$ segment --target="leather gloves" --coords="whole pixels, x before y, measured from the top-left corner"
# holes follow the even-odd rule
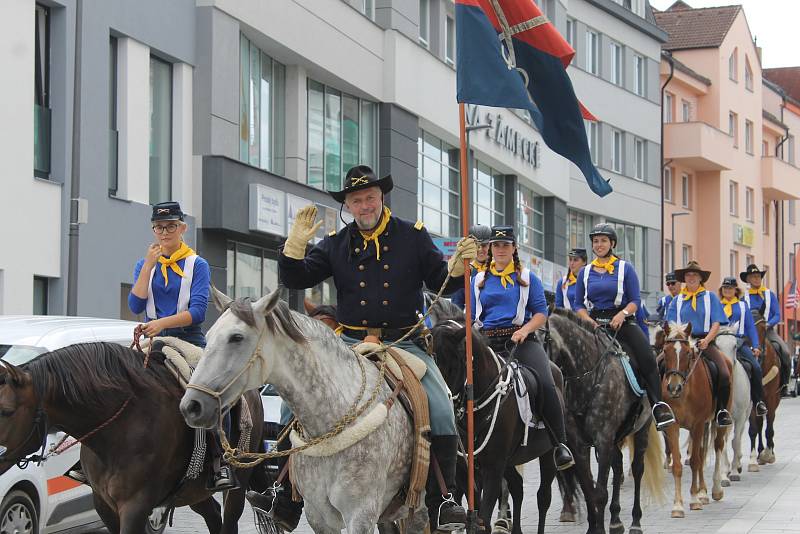
[[[283,254],[290,258],[301,260],[305,257],[306,246],[308,242],[315,234],[324,221],[320,221],[314,224],[317,214],[317,209],[315,205],[310,205],[300,209],[290,230],[283,249]]]
[[[474,260],[477,255],[477,251],[478,247],[477,242],[473,237],[469,236],[460,239],[457,244],[455,253],[448,261],[448,270],[452,277],[464,276],[464,265],[463,260]]]

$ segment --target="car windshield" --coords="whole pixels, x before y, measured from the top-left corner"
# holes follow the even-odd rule
[[[6,345],[0,344],[0,359],[4,360],[14,365],[21,365],[31,360],[37,356],[48,351],[45,348],[32,346],[20,345]]]

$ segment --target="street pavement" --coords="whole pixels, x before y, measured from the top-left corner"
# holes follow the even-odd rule
[[[713,501],[700,511],[689,511],[690,469],[685,466],[683,480],[683,494],[686,517],[682,519],[670,518],[674,489],[671,472],[665,474],[666,500],[663,504],[645,504],[642,524],[645,534],[671,534],[750,533],[755,534],[800,533],[800,399],[782,399],[776,422],[776,463],[762,467],[759,473],[749,473],[744,468],[741,482],[733,482],[731,487],[725,488],[724,498],[718,502]],[[527,465],[524,476],[526,500],[523,507],[522,530],[526,533],[536,532],[538,519],[535,494],[538,488],[538,465]],[[555,485],[553,503],[548,514],[546,533],[577,534],[586,532],[585,511],[576,523],[558,523],[561,505]],[[167,534],[206,532],[201,518],[186,507],[175,512],[174,526],[166,529]],[[631,478],[626,476],[621,495],[622,519],[626,529],[630,526],[630,514],[633,493]],[[256,533],[252,513],[248,505],[239,523],[239,532],[246,534]],[[705,473],[710,495],[713,461],[713,455],[707,463]],[[311,534],[311,530],[304,518],[296,532],[300,534]],[[749,442],[745,432],[743,449],[749,452]],[[608,513],[606,509],[606,527],[608,523]]]

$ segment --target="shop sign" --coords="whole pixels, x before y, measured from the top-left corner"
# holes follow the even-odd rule
[[[457,237],[433,237],[432,239],[434,244],[440,251],[444,255],[444,259],[448,260],[452,257],[456,250],[457,241],[461,238]]]
[[[466,121],[469,126],[475,126],[484,124],[490,126],[486,130],[486,136],[499,146],[536,168],[540,167],[540,143],[527,137],[504,122],[502,115],[488,110],[484,115],[479,106],[472,104],[466,104]]]
[[[267,186],[253,183],[249,185],[249,230],[282,236],[286,235],[285,217],[286,201],[285,193]]]
[[[754,232],[751,227],[745,226],[738,224],[733,224],[733,235],[735,244],[741,245],[743,246],[752,247],[754,243]]]

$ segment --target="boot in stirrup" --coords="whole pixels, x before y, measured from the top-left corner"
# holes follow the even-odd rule
[[[675,416],[670,406],[666,403],[662,401],[658,401],[653,405],[652,412],[656,427],[658,431],[662,431],[667,427],[675,422]]]

